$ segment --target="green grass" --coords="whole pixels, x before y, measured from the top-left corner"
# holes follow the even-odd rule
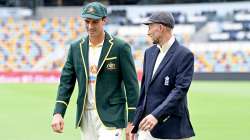
[[[66,126],[63,134],[57,134],[53,133],[50,126],[56,96],[57,84],[1,84],[0,89],[0,140],[76,140],[80,139],[80,135],[78,131],[74,128],[75,108],[75,95],[72,99],[66,114],[65,119]]]
[[[53,133],[50,127],[55,100],[57,85],[55,84],[0,84],[0,140],[79,140],[80,136],[79,129],[74,129],[76,97],[75,93],[73,97],[66,113],[65,122],[65,129],[63,134],[57,134]],[[196,134],[195,140],[243,140],[250,139],[249,131],[250,129],[250,82],[208,82],[196,81],[193,82],[188,96],[189,100],[189,107],[191,118]]]
[[[250,139],[249,131],[250,129],[250,82],[228,82],[223,81],[219,82],[193,82],[189,94],[189,104],[191,117],[194,127],[196,131],[196,140],[245,140]]]

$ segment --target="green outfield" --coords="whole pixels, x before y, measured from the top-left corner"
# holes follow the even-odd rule
[[[56,134],[52,132],[50,126],[56,93],[57,88],[57,84],[0,84],[0,140],[80,140],[79,130],[74,128],[76,96],[73,97],[66,114],[65,123],[66,127],[65,128],[64,134]],[[189,100],[189,106],[191,118],[196,134],[195,140],[245,140],[250,139],[250,82],[206,82],[196,81],[193,82],[188,96]]]

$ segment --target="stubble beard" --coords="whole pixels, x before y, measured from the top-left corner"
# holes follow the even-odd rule
[[[153,39],[153,44],[158,44],[159,42],[158,38],[157,40],[156,38],[154,41]]]

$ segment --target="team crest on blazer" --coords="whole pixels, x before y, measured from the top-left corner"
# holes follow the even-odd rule
[[[116,64],[111,62],[107,64],[106,68],[109,70],[115,70],[116,68]]]
[[[165,79],[164,85],[167,86],[169,85],[169,78],[170,80],[169,76],[167,76],[163,79]]]

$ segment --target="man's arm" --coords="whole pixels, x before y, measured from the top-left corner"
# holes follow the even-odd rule
[[[124,83],[126,91],[127,100],[128,106],[128,121],[131,122],[133,121],[134,114],[136,107],[136,105],[138,100],[138,96],[139,88],[137,76],[133,59],[131,52],[130,46],[129,45],[125,43],[124,45],[120,47],[120,63],[122,76]]]
[[[60,79],[60,84],[58,90],[55,107],[53,115],[53,117],[51,125],[52,129],[56,132],[61,133],[63,132],[64,123],[63,118],[65,114],[67,107],[75,85],[76,75],[75,77],[75,72],[73,64],[73,60],[72,47],[70,47],[68,54],[68,56],[62,71]]]
[[[146,52],[145,50],[143,64],[143,69],[141,83],[139,98],[136,108],[135,115],[133,121],[133,126],[137,127],[133,131],[134,134],[137,130],[138,124],[139,126],[138,122],[139,123],[141,115],[142,115],[142,109],[140,108],[143,108],[143,104],[145,97],[145,75],[146,71],[145,73],[146,69]]]
[[[126,91],[126,95],[128,107],[128,125],[126,129],[126,140],[130,140],[131,138],[131,131],[133,128],[132,123],[134,116],[135,111],[138,99],[138,95],[139,89],[138,81],[135,67],[132,55],[131,50],[129,45],[125,43],[123,46],[120,46],[120,65],[121,69],[122,77],[125,87]]]

